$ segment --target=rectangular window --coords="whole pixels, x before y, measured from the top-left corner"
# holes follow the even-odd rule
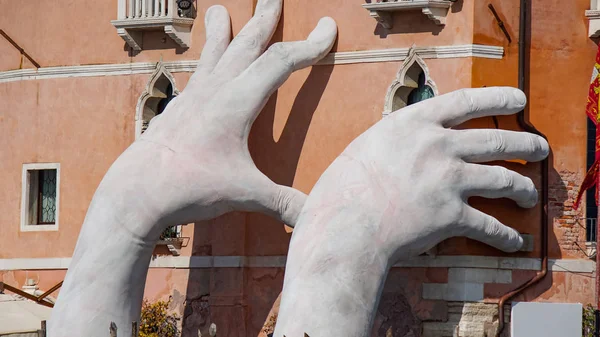
[[[60,164],[24,164],[22,182],[23,186],[22,191],[21,231],[41,231],[58,230],[60,170]]]
[[[595,186],[586,191],[586,241],[591,242],[596,242],[596,235],[598,208],[596,205],[596,199],[595,194],[596,190],[596,186]],[[596,126],[588,117],[587,120],[587,171],[591,168],[595,161],[596,131]]]

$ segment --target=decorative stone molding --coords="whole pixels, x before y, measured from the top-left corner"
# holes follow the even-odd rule
[[[195,19],[188,17],[181,17],[185,14],[179,12],[176,0],[118,0],[118,19],[110,22],[117,28],[118,35],[122,37],[130,47],[137,51],[143,50],[142,37],[144,31],[161,29],[180,46],[184,48],[189,48],[190,44],[191,29]]]
[[[420,256],[397,263],[393,267],[428,268],[477,268],[511,270],[532,270],[539,271],[541,267],[541,260],[536,258],[501,257],[485,256],[436,256],[435,258],[427,256]],[[245,267],[250,268],[284,268],[286,264],[286,256],[160,256],[151,261],[150,268],[157,268],[199,269],[216,267],[227,268]],[[0,270],[29,270],[36,269],[40,270],[67,269],[72,258],[15,258],[13,259],[0,259]],[[595,261],[587,259],[549,259],[549,269],[553,272],[586,273],[594,273],[596,269]]]
[[[423,59],[419,55],[417,48],[413,46],[409,51],[408,55],[397,74],[396,78],[389,87],[385,97],[384,110],[382,114],[384,118],[390,113],[403,107],[404,106],[395,106],[402,102],[406,105],[406,99],[410,91],[417,87],[415,75],[415,70],[421,70],[425,76],[425,85],[429,86],[432,89],[435,96],[439,95],[437,87],[434,81],[430,77],[429,70]],[[403,90],[406,97],[400,101],[397,94],[399,90]]]
[[[176,87],[174,77],[167,69],[164,63],[162,61],[156,64],[156,67],[147,84],[146,88],[139,98],[136,106],[135,123],[135,135],[136,139],[141,135],[146,122],[147,125],[154,116],[152,111],[148,108],[147,103],[150,98],[162,98],[162,90],[157,89],[157,84],[165,85],[165,80],[169,82],[172,86],[173,94],[178,96],[179,92]]]
[[[362,5],[365,9],[369,10],[371,16],[385,28],[388,29],[393,29],[393,22],[392,13],[400,11],[412,11],[419,10],[437,25],[445,25],[447,13],[455,0],[392,0],[386,1],[376,0],[378,1]]]
[[[455,58],[474,57],[494,59],[502,59],[504,54],[504,48],[499,46],[493,46],[473,44],[459,45],[444,46],[424,47],[398,48],[379,50],[373,50],[330,53],[316,65],[334,65],[345,64],[366,63],[387,62],[402,61],[407,58],[411,49],[414,49],[417,54],[423,59],[432,59]]]
[[[145,74],[154,73],[157,63],[141,62],[135,63],[88,65],[49,67],[34,69],[23,69],[0,72],[0,83],[28,80],[38,80],[58,78],[83,77],[114,76]],[[461,45],[426,47],[413,47],[416,53],[423,59],[467,58],[472,57],[492,59],[502,59],[504,52],[504,47],[473,44]],[[374,50],[330,53],[316,65],[334,65],[404,61],[408,56],[410,48],[393,48],[395,49]],[[182,72],[194,72],[197,65],[197,60],[182,60],[184,61],[163,62],[164,67],[171,73]]]

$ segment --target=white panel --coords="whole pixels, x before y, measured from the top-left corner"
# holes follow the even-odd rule
[[[511,337],[554,337],[581,336],[582,332],[582,304],[542,303],[520,302],[513,304],[511,314]]]
[[[435,300],[458,301],[479,301],[483,300],[483,284],[471,283],[449,283],[447,284],[423,283],[422,294],[423,299]]]
[[[473,268],[450,268],[448,277],[449,283],[459,283],[463,282],[478,283],[505,283],[509,284],[512,283],[512,271],[510,270],[493,269]]]

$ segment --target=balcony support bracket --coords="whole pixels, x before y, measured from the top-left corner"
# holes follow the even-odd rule
[[[191,30],[194,20],[190,18],[179,18],[160,17],[156,18],[141,18],[114,20],[110,22],[117,28],[117,32],[130,47],[137,51],[143,50],[142,37],[142,31],[158,30],[162,30],[178,45],[183,48],[190,48],[190,42]]]
[[[457,0],[396,0],[394,1],[376,2],[363,4],[363,7],[369,11],[371,16],[385,28],[388,29],[393,29],[393,12],[408,11],[412,11],[419,10],[437,25],[445,25],[446,21],[446,17],[451,6]]]

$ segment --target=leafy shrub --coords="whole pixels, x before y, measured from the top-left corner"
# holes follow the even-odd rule
[[[179,317],[175,314],[168,314],[168,308],[171,301],[160,301],[153,303],[149,303],[145,298],[142,307],[139,333],[139,337],[177,337],[181,335],[177,324]]]
[[[590,304],[587,305],[587,306],[583,308],[583,337],[593,337],[594,335],[595,323],[595,311],[594,307]]]
[[[177,226],[169,226],[171,227],[167,227],[161,234],[159,239],[161,240],[177,238],[178,234],[177,230]]]

